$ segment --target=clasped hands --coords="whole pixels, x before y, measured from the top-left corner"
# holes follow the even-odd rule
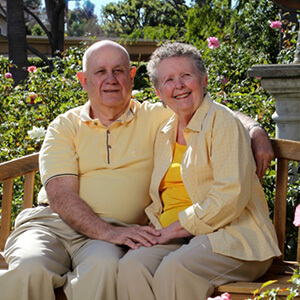
[[[117,227],[111,228],[109,235],[107,239],[109,242],[120,245],[125,245],[132,249],[137,249],[142,246],[149,247],[159,244],[165,244],[169,243],[172,239],[186,237],[191,236],[191,234],[187,231],[180,225],[179,221],[177,221],[165,228],[157,230],[152,226],[143,226],[121,227]]]

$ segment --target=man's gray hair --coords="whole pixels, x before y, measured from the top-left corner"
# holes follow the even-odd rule
[[[152,54],[150,60],[147,65],[147,69],[149,77],[151,81],[155,88],[158,88],[157,68],[160,62],[165,59],[175,57],[180,57],[185,56],[183,57],[191,58],[194,62],[196,67],[199,72],[200,76],[204,78],[207,74],[205,65],[202,59],[202,57],[198,49],[192,45],[176,42],[174,43],[168,43],[164,44],[155,50]]]

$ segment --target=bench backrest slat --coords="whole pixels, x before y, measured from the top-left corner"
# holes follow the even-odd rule
[[[282,253],[284,253],[285,242],[286,228],[287,195],[289,164],[290,161],[300,161],[300,142],[293,141],[289,140],[277,139],[272,139],[272,144],[277,161],[276,170],[276,183],[274,205],[274,214],[273,221],[277,236],[278,240],[279,247]],[[300,262],[300,253],[297,249],[297,261]],[[285,259],[283,254],[280,259],[282,261]],[[298,249],[299,247],[299,238],[298,240]]]
[[[38,163],[38,153],[34,153],[34,154],[27,155],[21,158],[14,159],[10,161],[6,162],[0,164],[0,182],[4,180],[5,179],[13,177],[14,178],[18,177],[25,174],[26,173],[32,171],[38,171],[39,168]]]
[[[0,164],[0,182],[3,182],[2,208],[1,217],[0,240],[0,251],[3,250],[7,239],[10,233],[11,227],[11,215],[12,207],[13,189],[14,179],[21,176],[25,175],[24,180],[23,209],[27,208],[32,207],[33,203],[34,187],[34,183],[35,173],[39,170],[38,159],[38,153],[34,153],[23,157],[6,162]]]
[[[281,200],[286,199],[287,191],[288,169],[288,159],[278,158],[277,161],[277,165],[276,188],[274,204],[274,213],[273,222],[277,235],[279,247],[282,253],[284,253],[285,237],[285,232],[286,224],[285,226],[286,215],[286,211],[287,207],[286,202]],[[283,261],[283,256],[282,259]]]
[[[23,209],[32,207],[33,202],[34,190],[34,186],[35,172],[37,171],[32,171],[25,174],[24,189],[23,205]]]
[[[10,233],[11,219],[12,198],[13,186],[13,178],[10,178],[3,181],[3,190],[2,203],[1,224],[0,246],[0,249],[3,250],[4,248],[5,243]]]

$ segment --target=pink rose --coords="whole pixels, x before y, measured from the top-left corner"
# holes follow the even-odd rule
[[[270,27],[274,29],[276,29],[281,28],[281,24],[282,25],[280,21],[271,21]]]
[[[29,92],[29,97],[34,100],[36,97],[38,95],[34,92]]]
[[[221,82],[224,84],[228,83],[229,81],[227,77],[223,76],[221,76]]]
[[[224,293],[220,296],[217,296],[213,298],[210,297],[206,299],[209,300],[231,300],[230,295],[229,293]]]
[[[28,72],[36,72],[37,68],[34,66],[29,66],[27,69]]]
[[[221,45],[220,44],[217,38],[215,37],[210,37],[206,40],[208,41],[208,46],[211,50],[213,48],[217,48]]]
[[[38,95],[34,92],[29,92],[28,95],[27,100],[30,101],[30,104],[34,104],[35,103],[35,99],[37,96]]]
[[[294,221],[293,222],[294,226],[298,227],[299,225],[300,227],[300,203],[296,208],[294,217]]]
[[[10,72],[6,72],[8,73],[5,73],[5,77],[8,79],[12,78],[12,74]]]
[[[230,295],[229,293],[224,293],[221,295],[222,299],[227,300],[231,300]]]

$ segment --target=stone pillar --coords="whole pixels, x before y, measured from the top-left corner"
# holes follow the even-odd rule
[[[276,104],[276,110],[272,117],[276,124],[276,138],[295,140],[296,141],[300,141],[300,64],[287,64],[285,65],[255,65],[248,71],[248,75],[252,77],[261,77],[261,83],[263,88],[271,95],[275,98]]]

